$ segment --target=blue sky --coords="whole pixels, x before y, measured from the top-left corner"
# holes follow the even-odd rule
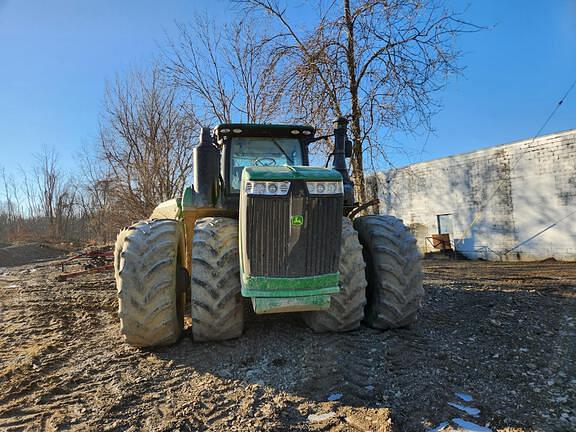
[[[400,142],[408,146],[411,153],[409,160],[420,161],[531,137],[538,131],[563,94],[576,78],[576,0],[539,1],[535,0],[508,0],[504,1],[482,0],[469,4],[465,17],[472,22],[489,27],[487,31],[463,36],[458,45],[464,53],[460,63],[466,68],[462,76],[453,77],[441,97],[444,109],[434,118],[433,125],[435,132],[426,141],[425,136],[414,139],[399,137]],[[576,90],[575,88],[542,133],[576,128]],[[406,162],[399,154],[396,161],[401,164]],[[451,1],[455,6],[464,2]]]
[[[229,4],[224,0],[200,1],[186,0],[154,1],[150,0],[98,1],[52,0],[0,0],[0,165],[12,169],[19,165],[29,168],[32,156],[44,146],[57,149],[65,168],[72,169],[76,166],[76,156],[82,146],[94,144],[105,84],[128,69],[148,65],[157,55],[166,35],[175,34],[175,21],[185,21],[198,11],[221,16]],[[391,159],[397,166],[530,137],[537,131],[566,89],[576,78],[576,0],[539,1],[535,0],[485,0],[468,3],[450,0],[449,3],[460,9],[467,8],[464,18],[489,27],[487,31],[463,36],[458,44],[465,53],[460,63],[467,68],[462,76],[453,78],[441,96],[443,109],[433,120],[434,134],[415,136],[396,135],[394,145],[402,144],[407,151],[391,151]],[[548,125],[545,132],[576,128],[576,89]]]

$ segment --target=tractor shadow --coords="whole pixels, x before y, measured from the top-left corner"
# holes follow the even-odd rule
[[[343,417],[355,412],[369,410],[374,418],[379,413],[387,419],[390,413],[387,401],[383,399],[377,379],[378,369],[382,367],[382,345],[376,341],[380,338],[387,340],[391,336],[363,326],[355,331],[339,334],[316,334],[309,329],[298,314],[275,314],[258,316],[251,312],[245,315],[245,329],[242,338],[220,342],[194,343],[188,330],[178,345],[161,350],[156,350],[155,354],[160,358],[174,362],[174,366],[187,367],[199,373],[215,377],[227,382],[231,380],[239,387],[256,386],[263,391],[269,391],[287,398],[299,406],[303,403],[316,406],[311,410],[332,411]],[[294,426],[308,423],[307,415],[302,414],[301,409],[293,408],[285,422]]]
[[[558,286],[551,291],[526,290],[516,284],[511,290],[503,290],[502,282],[489,281],[425,283],[427,296],[418,322],[410,328],[384,331],[362,327],[355,331],[338,334],[316,334],[307,328],[298,314],[247,315],[244,335],[240,339],[221,342],[193,343],[189,335],[185,335],[178,345],[153,352],[160,358],[240,386],[256,385],[273,392],[324,406],[328,410],[353,409],[358,413],[389,412],[396,430],[422,430],[465,414],[450,406],[456,391],[474,395],[473,406],[481,410],[481,416],[471,420],[481,424],[491,422],[492,426],[525,427],[533,423],[533,414],[547,410],[534,382],[545,384],[559,370],[571,377],[576,370],[567,360],[576,353],[561,336],[562,319],[576,312],[576,300],[566,294],[573,293],[574,286]],[[539,377],[525,375],[526,362],[542,367]],[[294,409],[291,424],[306,424],[307,418]],[[563,314],[557,307],[562,302]],[[559,349],[548,349],[555,344]]]

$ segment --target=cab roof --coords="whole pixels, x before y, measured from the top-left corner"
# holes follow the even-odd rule
[[[308,125],[271,124],[237,123],[226,123],[221,124],[214,128],[214,134],[219,141],[227,137],[241,136],[262,137],[266,137],[270,136],[277,137],[291,137],[295,138],[304,137],[313,137],[315,133],[315,128]]]

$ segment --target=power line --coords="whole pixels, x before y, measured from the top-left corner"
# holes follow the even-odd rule
[[[480,219],[481,216],[487,206],[505,183],[507,179],[503,179],[499,183],[492,193],[480,208],[475,213],[472,221],[463,233],[462,238],[455,242],[455,247],[465,239],[467,235],[469,235],[472,228]],[[530,145],[534,143],[539,136],[564,102],[570,93],[576,86],[576,78],[566,91],[532,139]],[[510,171],[517,166],[526,153],[524,151],[510,167]]]
[[[557,220],[548,226],[537,233],[533,235],[527,239],[517,244],[517,245],[512,248],[505,251],[502,255],[506,255],[521,246],[527,243],[535,238],[539,236],[556,225],[574,214],[576,214],[576,210],[575,210],[570,213],[562,218]]]
[[[552,118],[563,103],[566,98],[576,85],[576,78],[564,95],[557,104],[546,120],[542,126],[536,134],[532,142],[538,137],[551,119]]]

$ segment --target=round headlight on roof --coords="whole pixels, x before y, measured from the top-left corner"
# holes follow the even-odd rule
[[[311,135],[312,132],[308,130],[303,130],[302,133],[304,135]]]
[[[295,129],[293,130],[291,130],[290,133],[294,135],[296,135],[300,134],[300,131]]]
[[[232,132],[237,133],[242,133],[242,129],[238,128],[236,128],[232,130]]]
[[[224,133],[230,133],[230,129],[226,128],[224,128],[219,130],[221,131],[219,132]]]

